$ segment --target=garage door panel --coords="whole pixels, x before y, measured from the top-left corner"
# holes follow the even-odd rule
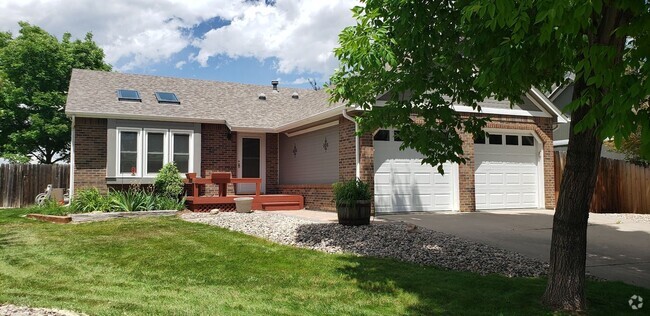
[[[375,208],[377,212],[401,212],[451,210],[454,208],[457,184],[455,183],[457,168],[451,164],[445,164],[442,169],[446,172],[444,177],[439,174],[436,167],[421,163],[422,155],[412,150],[399,151],[400,142],[388,141],[375,141]]]
[[[425,172],[427,173],[415,173],[414,176],[414,184],[423,184],[430,185],[432,181],[431,173],[429,172]]]
[[[537,163],[538,156],[536,146],[475,144],[475,193],[477,209],[491,209],[537,207],[538,203],[538,184],[539,174]]]

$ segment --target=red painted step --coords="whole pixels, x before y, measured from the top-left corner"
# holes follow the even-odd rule
[[[298,210],[302,209],[301,204],[302,203],[296,202],[265,202],[267,203],[262,203],[262,209],[266,211],[291,210]]]

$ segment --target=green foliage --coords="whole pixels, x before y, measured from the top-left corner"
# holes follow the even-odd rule
[[[153,209],[160,210],[172,210],[181,211],[185,209],[185,200],[184,198],[180,200],[178,198],[174,198],[165,196],[157,196],[155,200],[155,208]]]
[[[111,202],[109,197],[101,194],[97,188],[91,188],[87,189],[83,189],[78,191],[75,196],[71,203],[70,208],[74,211],[80,213],[84,213],[98,211],[110,211],[112,206]]]
[[[4,155],[1,157],[12,163],[21,164],[25,164],[30,162],[30,157],[25,155],[20,154],[16,154],[8,153]]]
[[[619,143],[637,129],[641,129],[641,154],[650,158],[650,110],[640,106],[650,95],[650,64],[646,62],[650,54],[650,34],[647,30],[650,23],[650,3],[646,1],[554,1],[546,0],[500,1],[467,0],[461,1],[417,1],[369,0],[353,10],[357,24],[343,30],[339,36],[340,47],[334,53],[343,65],[332,75],[330,87],[331,100],[370,110],[359,118],[364,133],[379,128],[392,126],[400,129],[404,147],[414,148],[425,156],[424,162],[436,165],[446,161],[464,162],[459,131],[478,132],[486,122],[478,118],[466,118],[454,111],[453,104],[463,104],[478,109],[477,103],[488,97],[510,100],[516,104],[532,86],[547,91],[553,85],[564,84],[567,73],[574,73],[576,82],[584,82],[585,89],[567,109],[573,111],[584,106],[589,112],[578,124],[576,132],[595,127],[601,140],[611,136]],[[599,25],[599,16],[606,10],[621,17],[615,22],[623,24],[605,38],[595,38]],[[377,97],[388,92],[389,99],[385,106],[375,106]],[[421,117],[424,124],[413,123],[412,114]]]
[[[183,192],[184,184],[182,179],[179,174],[179,171],[174,163],[171,162],[164,165],[161,169],[156,177],[154,184],[155,192],[161,195],[166,197],[178,199],[179,195]]]
[[[29,213],[43,214],[48,215],[55,215],[59,216],[66,215],[72,213],[70,208],[60,204],[56,201],[50,199],[45,201],[42,205],[35,205],[29,208],[28,207]]]
[[[64,107],[72,68],[92,69],[109,71],[112,67],[104,62],[104,53],[92,39],[92,34],[88,33],[84,40],[71,41],[69,33],[64,34],[62,41],[36,26],[21,21],[19,35],[13,39],[8,33],[0,33],[0,155],[15,154],[35,157],[40,163],[51,163],[67,159],[70,137],[70,120],[64,115]]]
[[[357,201],[365,200],[369,200],[372,198],[370,188],[368,184],[359,179],[354,179],[346,181],[338,182],[333,185],[334,200],[337,206],[342,205],[356,205]]]
[[[153,210],[156,205],[156,195],[138,189],[130,188],[127,190],[112,190],[109,195],[112,210],[122,212],[145,211]]]

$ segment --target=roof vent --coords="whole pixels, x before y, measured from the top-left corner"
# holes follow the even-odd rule
[[[264,93],[260,93],[258,97],[259,100],[266,100],[266,95]]]
[[[299,99],[299,94],[297,92],[293,92],[292,97],[294,99]]]
[[[276,92],[278,91],[278,87],[279,81],[275,80],[271,81],[271,82],[273,89],[273,91]]]

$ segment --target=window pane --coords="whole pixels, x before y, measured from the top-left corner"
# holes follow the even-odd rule
[[[532,136],[522,136],[522,145],[525,146],[534,146],[535,142],[534,137]]]
[[[132,173],[132,169],[133,170],[138,171],[134,168],[137,168],[137,153],[135,152],[122,152],[120,155],[120,173]]]
[[[174,134],[174,142],[173,140],[174,145],[173,152],[174,154],[178,153],[182,153],[189,154],[189,135],[183,134]]]
[[[185,173],[189,172],[189,155],[187,154],[173,154],[173,159],[180,173]]]
[[[123,152],[137,152],[137,137],[138,133],[136,132],[121,132],[121,142],[120,151]]]
[[[163,166],[163,158],[165,156],[161,153],[149,153],[147,156],[147,172],[150,173],[158,173]]]
[[[482,132],[479,136],[475,137],[474,138],[474,143],[477,144],[485,144],[486,139],[485,138],[485,134],[483,133]]]
[[[148,147],[148,152],[151,153],[163,153],[164,149],[164,134],[160,133],[148,133],[148,139],[147,143]]]
[[[489,143],[492,144],[503,144],[502,135],[498,134],[489,134]]]
[[[389,139],[389,130],[379,130],[374,136],[374,140],[377,141],[388,141]]]
[[[242,138],[242,177],[247,178],[260,178],[260,139],[254,138]]]
[[[519,144],[518,140],[518,136],[516,135],[506,135],[506,145],[517,145]]]
[[[395,130],[394,133],[394,141],[402,141],[401,137],[399,136],[400,132],[399,130]]]

